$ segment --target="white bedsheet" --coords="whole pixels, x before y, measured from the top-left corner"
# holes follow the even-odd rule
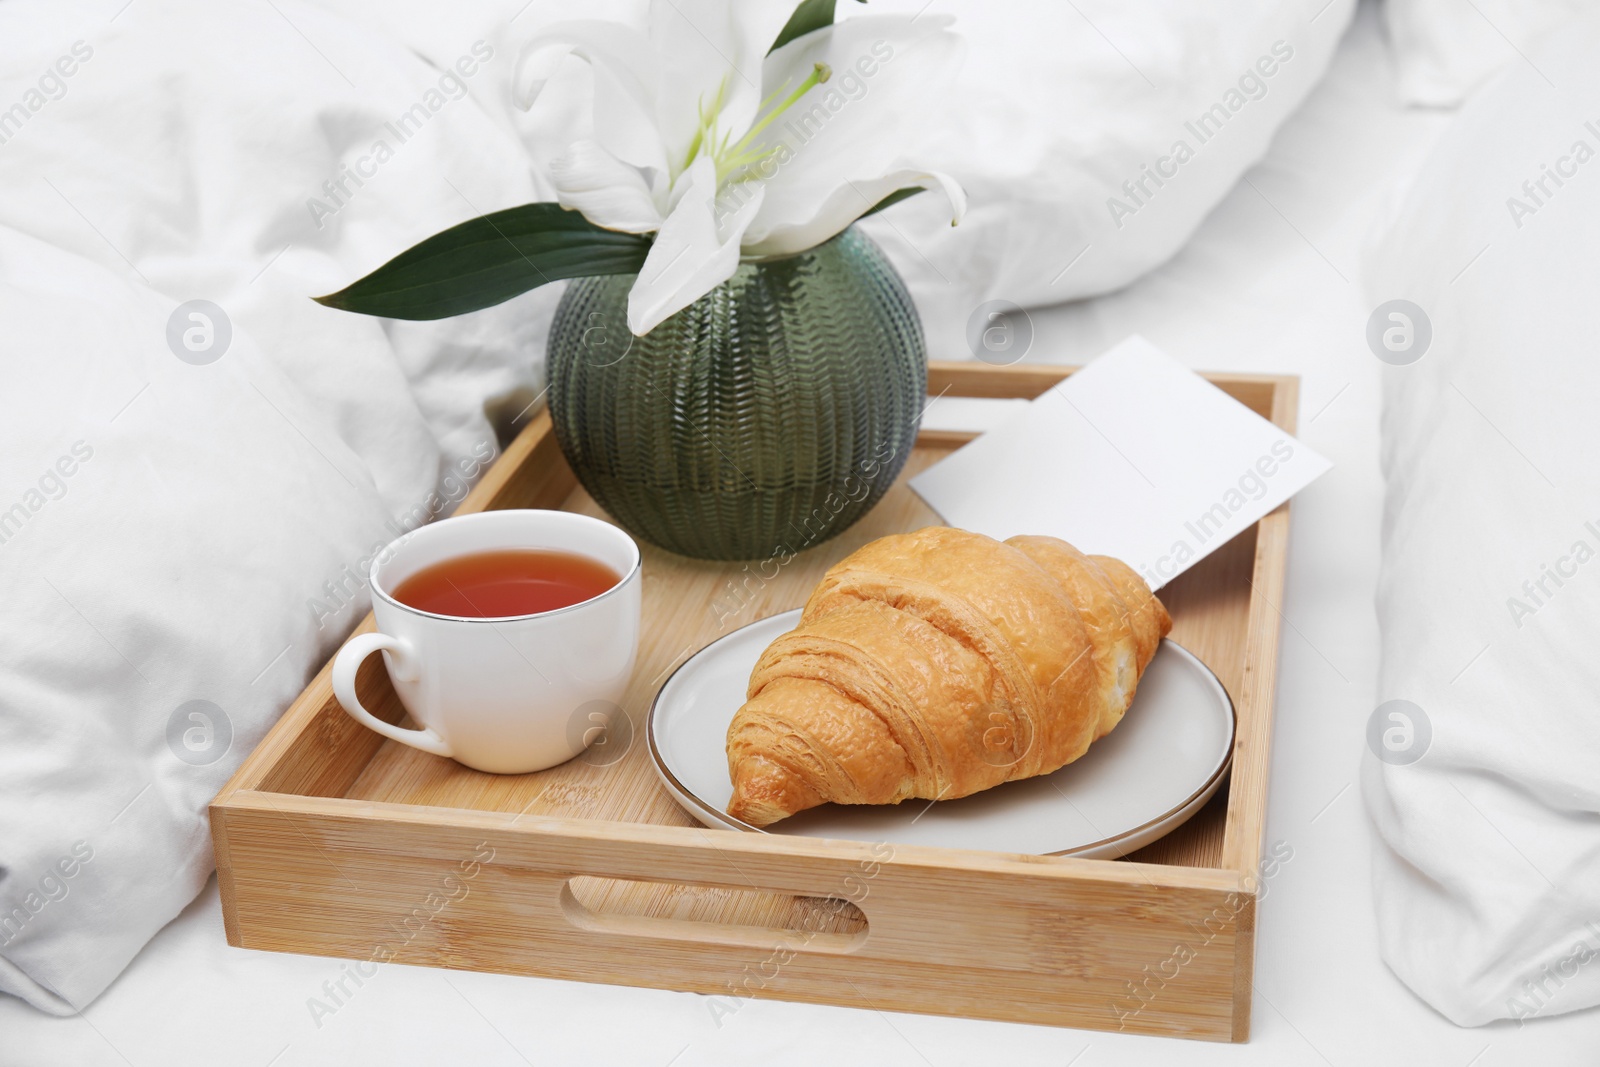
[[[1374,894],[1384,958],[1422,998],[1464,1025],[1600,1006],[1600,967],[1594,963],[1600,926],[1600,666],[1594,655],[1600,595],[1591,567],[1600,502],[1594,411],[1600,404],[1600,366],[1595,359],[1593,294],[1600,283],[1600,186],[1579,165],[1593,157],[1600,104],[1600,9],[1571,19],[1556,34],[1471,100],[1433,154],[1373,263],[1373,302],[1403,296],[1429,323],[1430,347],[1384,373],[1383,460],[1387,483],[1378,610],[1382,632],[1381,697],[1409,702],[1402,719],[1388,708],[1376,725],[1394,731],[1364,766],[1363,793],[1382,841],[1374,850]]]
[[[1123,293],[1034,316],[1033,359],[1079,362],[1135,330],[1195,368],[1285,371],[1302,374],[1301,436],[1338,466],[1295,502],[1267,836],[1294,849],[1260,909],[1252,1041],[1241,1047],[772,1002],[752,1002],[718,1028],[700,996],[420,968],[387,966],[336,1014],[315,1025],[305,1003],[340,973],[340,961],[230,949],[224,941],[214,885],[152,942],[120,979],[80,1017],[46,1018],[16,1000],[0,998],[0,1064],[267,1064],[579,1063],[626,1064],[873,1063],[884,1067],[968,1064],[1243,1064],[1572,1065],[1593,1063],[1600,1022],[1594,1012],[1468,1031],[1454,1027],[1410,994],[1379,962],[1369,889],[1370,829],[1354,786],[1376,690],[1377,629],[1373,610],[1381,491],[1376,461],[1378,365],[1364,344],[1358,249],[1397,183],[1413,170],[1445,118],[1392,111],[1389,67],[1371,10],[1366,9],[1327,81],[1278,138],[1267,161],[1250,173],[1173,262]],[[958,357],[960,339],[947,339],[932,355]]]

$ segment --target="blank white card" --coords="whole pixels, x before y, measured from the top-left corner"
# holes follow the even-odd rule
[[[1002,539],[1019,534],[1047,534],[1065,539],[1088,553],[1115,556],[1135,567],[1157,590],[1331,468],[1327,460],[1136,335],[1124,341],[1022,409],[1007,425],[990,431],[912,479],[911,486],[948,524]]]

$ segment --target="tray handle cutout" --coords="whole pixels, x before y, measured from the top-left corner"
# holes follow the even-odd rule
[[[867,942],[869,924],[866,915],[854,904],[841,897],[809,896],[776,891],[581,875],[566,881],[560,895],[560,910],[575,927],[592,932],[750,947],[836,954],[853,952]],[[645,904],[638,903],[640,895],[625,891],[641,887],[653,890]],[[737,922],[721,918],[726,915],[737,916]]]

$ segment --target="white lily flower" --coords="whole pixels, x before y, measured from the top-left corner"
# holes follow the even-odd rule
[[[518,104],[528,109],[568,54],[589,64],[593,89],[573,122],[563,123],[543,152],[559,202],[602,228],[656,236],[629,298],[628,323],[634,334],[643,334],[732,276],[741,261],[794,255],[830,239],[895,191],[916,187],[939,189],[950,202],[953,224],[965,212],[965,195],[955,180],[904,159],[901,151],[928,115],[935,88],[951,83],[963,49],[948,17],[867,16],[848,19],[767,51],[795,9],[796,0],[651,0],[647,33],[610,21],[574,21],[551,26],[532,41],[518,68]]]

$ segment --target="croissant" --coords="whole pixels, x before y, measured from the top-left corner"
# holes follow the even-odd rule
[[[809,598],[797,628],[775,640],[760,657],[726,739],[733,793],[727,813],[758,828],[822,803],[893,804],[909,798],[948,799],[966,796],[1007,781],[1049,773],[1078,758],[1120,721],[1132,701],[1139,677],[1170,627],[1169,614],[1134,570],[1114,558],[1085,555],[1063,540],[1039,536],[1014,537],[1005,542],[953,528],[932,527],[871,542],[831,568]]]

